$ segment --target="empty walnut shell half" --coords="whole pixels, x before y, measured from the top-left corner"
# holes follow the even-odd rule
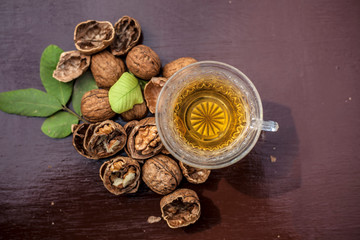
[[[155,76],[159,74],[161,66],[160,58],[159,57],[150,47],[143,45],[139,45],[130,50],[126,58],[126,63],[129,70],[136,76],[143,79],[148,80]]]
[[[125,65],[121,59],[116,57],[106,50],[93,55],[92,56],[91,65],[90,67],[96,83],[99,88],[103,88],[108,89],[118,80],[125,71]]]
[[[177,59],[165,65],[163,69],[163,75],[164,77],[169,78],[176,72],[182,68],[193,63],[197,62],[197,60],[191,57],[183,57],[178,59]]]
[[[145,85],[144,92],[144,96],[148,107],[151,113],[155,113],[156,109],[156,107],[157,99],[159,95],[162,88],[163,87],[167,80],[167,78],[161,77],[154,77]]]
[[[183,174],[187,180],[191,183],[197,184],[204,183],[208,178],[211,172],[211,170],[207,169],[203,169],[192,167],[183,163],[180,161],[179,160],[179,165],[181,169]]]
[[[114,26],[115,30],[115,35],[114,40],[110,46],[111,52],[114,55],[124,55],[139,42],[141,34],[141,27],[137,20],[128,16],[124,16],[118,20],[115,24]]]
[[[178,165],[174,160],[167,156],[160,154],[146,160],[146,161],[142,168],[142,178],[145,183],[150,189],[159,194],[165,195],[175,190],[180,183],[182,179],[182,174],[180,169]]]
[[[53,73],[53,77],[59,81],[64,82],[69,82],[77,78],[83,74],[88,68],[90,64],[90,61],[91,57],[80,53],[79,51],[70,51],[66,52],[63,52],[60,56],[60,58],[56,68]]]
[[[194,223],[200,218],[201,212],[201,207],[198,196],[195,191],[188,189],[179,189],[174,192],[168,195],[163,197],[160,202],[160,207],[162,214],[163,219],[165,220],[170,228],[175,228],[184,227]]]
[[[94,89],[85,93],[82,98],[81,103],[81,112],[84,119],[90,122],[99,122],[110,119],[116,115],[116,113],[112,111],[109,101],[108,94],[108,90],[102,89]]]
[[[138,122],[135,126],[131,126],[131,131],[128,137],[127,148],[127,152],[130,157],[140,160],[147,159],[158,154],[162,150],[163,146],[158,133],[154,117],[148,117]]]
[[[109,46],[113,42],[115,34],[115,31],[113,26],[110,22],[106,21],[102,21],[88,20],[88,21],[80,23],[76,26],[74,33],[74,39],[75,45],[78,50],[84,54],[89,55],[93,54],[102,50]]]
[[[132,109],[129,110],[120,114],[120,115],[123,120],[128,122],[134,120],[138,120],[142,119],[147,116],[148,110],[145,101],[143,103],[139,104],[135,104]]]
[[[100,168],[100,176],[106,189],[110,192],[116,195],[134,193],[138,190],[140,182],[140,166],[137,161],[127,157],[117,157],[105,162]]]
[[[82,155],[90,159],[97,159],[109,157],[117,153],[125,147],[127,135],[124,128],[119,124],[111,120],[107,120],[99,123],[91,124],[85,124],[83,123],[75,126],[73,133],[73,145],[76,150]]]

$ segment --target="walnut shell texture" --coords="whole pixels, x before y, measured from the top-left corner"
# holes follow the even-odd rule
[[[132,126],[126,126],[128,132],[131,127],[131,131],[128,137],[127,146],[126,151],[129,156],[135,159],[140,160],[147,159],[152,157],[159,153],[163,149],[163,145],[158,134],[156,125],[154,117],[150,117],[140,120],[135,126],[131,125]]]
[[[108,90],[102,89],[93,89],[93,90],[86,92],[83,96],[81,102],[81,112],[84,119],[90,122],[100,122],[111,118],[115,116],[117,114],[116,113],[112,111],[109,101],[108,96]]]
[[[118,20],[115,24],[114,26],[115,30],[115,36],[114,40],[110,46],[111,52],[112,54],[117,56],[122,55],[124,55],[139,42],[141,34],[141,27],[137,20],[128,16],[124,16]]]
[[[145,100],[143,103],[139,104],[135,104],[132,109],[129,110],[120,114],[121,118],[125,121],[139,120],[145,118],[148,112],[148,109],[146,105]]]
[[[212,170],[206,169],[195,168],[185,164],[180,161],[179,160],[179,165],[185,178],[191,183],[197,184],[204,183],[208,178]]]
[[[91,124],[82,123],[77,125],[72,126],[73,130],[73,138],[72,143],[77,152],[83,156],[87,158],[91,158],[91,156],[88,152],[84,147],[84,141],[86,133],[90,125]]]
[[[159,74],[161,66],[160,58],[159,57],[150,47],[143,45],[139,45],[134,47],[134,48],[130,50],[126,58],[126,63],[129,70],[136,76],[142,79],[148,80],[155,76]]]
[[[106,50],[93,55],[92,56],[91,65],[90,67],[95,80],[98,87],[108,89],[118,80],[125,71],[125,66],[121,59],[116,57]]]
[[[93,54],[102,50],[109,46],[113,42],[115,34],[115,31],[113,26],[110,22],[106,21],[102,21],[88,20],[89,21],[79,23],[75,28],[74,34],[74,38],[75,46],[78,50],[84,54],[89,55]]]
[[[72,51],[64,52],[60,55],[60,58],[56,68],[54,72],[53,73],[53,77],[59,81],[64,82],[69,82],[81,76],[88,68],[90,64],[90,61],[91,57],[80,53],[81,52],[74,50],[76,51]]]
[[[162,214],[163,219],[165,220],[170,228],[175,228],[184,227],[194,223],[200,218],[201,212],[201,207],[200,202],[198,196],[195,191],[188,189],[182,188],[184,189],[179,189],[172,193],[168,195],[163,197],[160,202],[160,207]]]
[[[180,169],[178,165],[174,160],[167,156],[159,154],[145,161],[145,163],[142,168],[142,178],[146,185],[153,191],[161,195],[165,195],[175,190],[180,183],[182,179],[182,174]]]
[[[191,57],[183,57],[178,59],[177,59],[167,64],[163,67],[163,76],[167,78],[169,78],[176,72],[182,68],[193,63],[197,62],[197,60]]]
[[[144,95],[146,102],[147,105],[151,113],[155,113],[156,109],[156,105],[158,97],[162,88],[166,82],[167,80],[167,78],[161,77],[153,77],[145,86],[144,91]]]
[[[135,160],[128,157],[117,157],[105,162],[104,162],[100,168],[99,173],[105,187],[108,191],[116,195],[134,193],[138,190],[140,182],[140,176],[141,172],[139,163]]]

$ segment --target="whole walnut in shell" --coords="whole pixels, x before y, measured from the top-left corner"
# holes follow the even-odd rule
[[[100,176],[106,189],[110,192],[116,195],[134,193],[138,190],[140,182],[140,166],[137,161],[127,157],[117,157],[105,162],[100,168]]]
[[[117,114],[116,113],[112,111],[109,101],[108,96],[108,90],[102,89],[93,89],[93,90],[86,92],[83,96],[81,102],[81,112],[84,119],[90,122],[100,122],[111,118],[115,116]]]
[[[106,21],[102,21],[88,20],[89,21],[79,23],[76,27],[74,33],[74,39],[75,45],[78,50],[84,54],[89,55],[99,52],[109,46],[113,42],[115,34],[115,31],[113,26],[110,22]]]
[[[155,76],[159,74],[161,66],[160,58],[159,57],[150,47],[143,45],[138,45],[133,48],[128,54],[126,58],[126,63],[129,70],[136,76],[143,79],[148,80]]]
[[[211,172],[211,170],[207,169],[203,169],[192,167],[179,161],[179,165],[182,171],[184,177],[191,183],[197,184],[204,183],[208,178]]]
[[[73,80],[81,76],[88,68],[90,64],[90,61],[91,57],[80,53],[81,52],[74,50],[76,51],[70,51],[61,53],[59,61],[55,70],[53,73],[53,77],[59,81],[64,82],[68,82]]]
[[[160,202],[160,207],[162,214],[163,219],[165,220],[170,228],[175,228],[184,227],[194,223],[200,218],[201,212],[201,207],[200,203],[199,198],[195,191],[188,189],[179,189],[174,192],[168,195],[163,197]]]
[[[182,179],[182,174],[180,169],[178,165],[174,160],[167,156],[160,154],[146,160],[146,161],[142,168],[142,178],[145,183],[150,189],[159,194],[165,195],[175,190],[180,183]]]
[[[141,104],[135,104],[132,109],[129,110],[120,114],[121,118],[125,121],[139,120],[145,118],[148,112],[148,108],[146,106],[145,101]]]
[[[115,24],[114,26],[115,30],[115,36],[114,40],[110,46],[111,52],[114,55],[124,55],[139,42],[141,34],[141,27],[137,20],[128,16],[124,16],[118,20]]]
[[[117,153],[124,148],[126,143],[127,135],[124,128],[119,124],[111,120],[107,120],[102,122],[91,124],[84,123],[76,125],[74,125],[72,130],[73,134],[73,145],[76,150],[83,156],[90,159],[96,159],[105,158],[113,155]]]
[[[156,107],[157,99],[159,95],[162,88],[163,87],[167,80],[167,78],[161,77],[154,77],[145,85],[144,92],[144,96],[148,107],[151,113],[155,113],[156,109]]]
[[[163,69],[163,75],[164,77],[169,78],[176,72],[182,68],[193,63],[197,62],[197,60],[191,57],[183,57],[178,59],[177,59],[165,65]]]
[[[121,76],[125,71],[125,65],[121,59],[116,57],[106,50],[99,53],[92,55],[91,65],[90,67],[95,80],[98,87],[103,88],[109,89]]]

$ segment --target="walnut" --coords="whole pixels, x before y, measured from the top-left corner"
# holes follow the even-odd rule
[[[193,63],[197,62],[197,60],[191,57],[183,57],[178,59],[177,59],[165,65],[163,69],[163,75],[164,77],[169,78],[176,72],[182,68]]]
[[[93,89],[93,90],[86,92],[83,96],[81,102],[81,112],[84,119],[90,122],[100,122],[111,118],[115,116],[117,114],[116,113],[112,111],[109,101],[108,96],[108,90],[102,89]]]
[[[197,184],[204,183],[208,178],[211,172],[211,170],[207,169],[203,169],[192,167],[183,163],[180,160],[179,165],[183,174],[187,180],[191,183]]]
[[[92,124],[88,124],[84,123],[77,125],[73,126],[73,145],[78,152],[82,155],[90,159],[96,159],[105,158],[113,155],[117,153],[125,147],[127,135],[124,128],[119,124],[110,120],[109,120],[98,123]]]
[[[129,70],[136,76],[143,79],[148,80],[155,76],[159,74],[161,66],[160,58],[159,57],[151,48],[144,45],[139,45],[135,47],[128,53],[128,54],[126,58],[126,63]]]
[[[154,77],[145,85],[144,92],[144,96],[148,107],[151,113],[155,113],[156,109],[156,107],[157,99],[159,95],[162,88],[163,87],[167,80],[167,78],[161,77]]]
[[[131,127],[131,131],[128,136],[127,148],[126,151],[130,157],[140,160],[147,159],[157,154],[162,150],[163,146],[159,136],[155,122],[155,117],[149,117],[142,120],[135,125],[131,125],[125,126],[129,129],[125,131],[129,131]]]
[[[198,196],[193,190],[187,189],[179,189],[174,192],[168,195],[163,197],[160,202],[160,207],[162,214],[163,219],[165,220],[170,228],[175,228],[184,227],[194,223],[200,218],[201,212],[201,207]]]
[[[125,71],[125,66],[123,62],[120,58],[117,58],[109,52],[105,50],[92,56],[91,65],[90,67],[95,80],[98,87],[108,89],[118,80]]]
[[[113,42],[115,34],[114,28],[110,22],[106,21],[102,21],[88,20],[89,21],[79,23],[76,27],[74,33],[74,39],[75,45],[78,50],[84,54],[89,55],[93,54],[102,50],[109,46]]]
[[[64,82],[68,82],[73,80],[77,78],[83,74],[88,68],[90,64],[90,56],[87,56],[82,54],[78,51],[70,51],[66,52],[63,52],[60,56],[60,58],[56,68],[54,72],[53,73],[53,77],[59,81]]]
[[[140,166],[137,161],[127,157],[117,157],[105,162],[104,162],[99,171],[100,172],[100,176],[106,189],[110,192],[116,195],[134,193],[138,190],[140,182]]]
[[[139,42],[141,34],[141,27],[137,20],[128,16],[124,16],[116,22],[114,26],[115,30],[115,36],[114,40],[110,46],[111,52],[114,55],[124,55]]]
[[[182,176],[181,171],[178,165],[174,160],[167,156],[160,154],[146,160],[146,161],[142,168],[142,178],[145,183],[150,189],[159,194],[164,195],[169,193],[175,190],[182,180]]]
[[[132,109],[129,110],[120,114],[121,118],[125,121],[138,120],[142,119],[146,116],[148,112],[148,108],[146,106],[145,102],[141,103],[143,104],[135,104]]]

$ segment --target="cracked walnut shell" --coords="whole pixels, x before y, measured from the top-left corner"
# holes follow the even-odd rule
[[[140,182],[140,166],[138,162],[128,157],[117,157],[105,162],[104,162],[100,168],[99,173],[100,171],[100,176],[106,189],[110,192],[116,195],[134,193],[138,190]]]
[[[82,54],[78,51],[74,50],[76,51],[69,51],[61,53],[59,61],[56,68],[53,73],[53,77],[59,81],[64,82],[69,82],[81,76],[88,68],[90,64],[90,61],[91,57]]]
[[[211,172],[211,170],[207,169],[203,169],[192,167],[183,163],[180,161],[179,160],[179,165],[185,178],[191,183],[196,184],[204,183],[208,178]]]
[[[193,63],[197,62],[197,60],[191,57],[183,57],[178,59],[177,59],[165,65],[163,69],[163,75],[164,77],[169,78],[176,72],[182,68]]]
[[[93,55],[92,56],[91,64],[90,68],[95,80],[98,87],[101,88],[109,89],[112,85],[116,83],[121,76],[125,71],[125,65],[121,59],[117,58],[108,51],[105,50],[101,52]]]
[[[78,50],[84,54],[89,55],[99,52],[109,46],[113,42],[115,34],[115,31],[113,26],[110,22],[106,21],[102,21],[88,20],[89,21],[79,23],[76,27],[74,33],[74,39],[75,45]]]
[[[167,156],[159,154],[147,160],[146,161],[142,168],[142,178],[146,185],[153,191],[161,195],[165,195],[175,190],[180,183],[182,179],[182,174],[180,169],[178,165],[174,160]]]
[[[115,35],[114,40],[110,46],[111,52],[112,54],[117,56],[120,55],[124,55],[139,42],[141,34],[141,27],[137,20],[128,16],[124,16],[118,20],[115,24],[114,26],[115,30]]]
[[[174,192],[168,195],[163,197],[160,202],[160,207],[162,214],[163,219],[165,220],[170,228],[175,228],[184,227],[194,223],[200,218],[201,212],[201,207],[199,199],[195,191],[188,189],[179,189]]]
[[[102,89],[94,89],[89,91],[84,94],[81,100],[81,112],[84,119],[90,122],[100,122],[111,118],[115,116],[117,114],[116,113],[112,111],[109,101],[108,96],[108,90]]]
[[[132,73],[136,76],[142,79],[148,80],[155,76],[159,74],[161,66],[160,58],[159,57],[150,47],[143,45],[138,45],[133,48],[128,54],[126,58],[126,62],[127,66],[131,73]]]
[[[156,109],[156,105],[158,97],[162,88],[166,82],[167,80],[167,78],[161,77],[154,77],[145,85],[144,92],[144,97],[146,101],[148,107],[151,113],[155,113]]]

